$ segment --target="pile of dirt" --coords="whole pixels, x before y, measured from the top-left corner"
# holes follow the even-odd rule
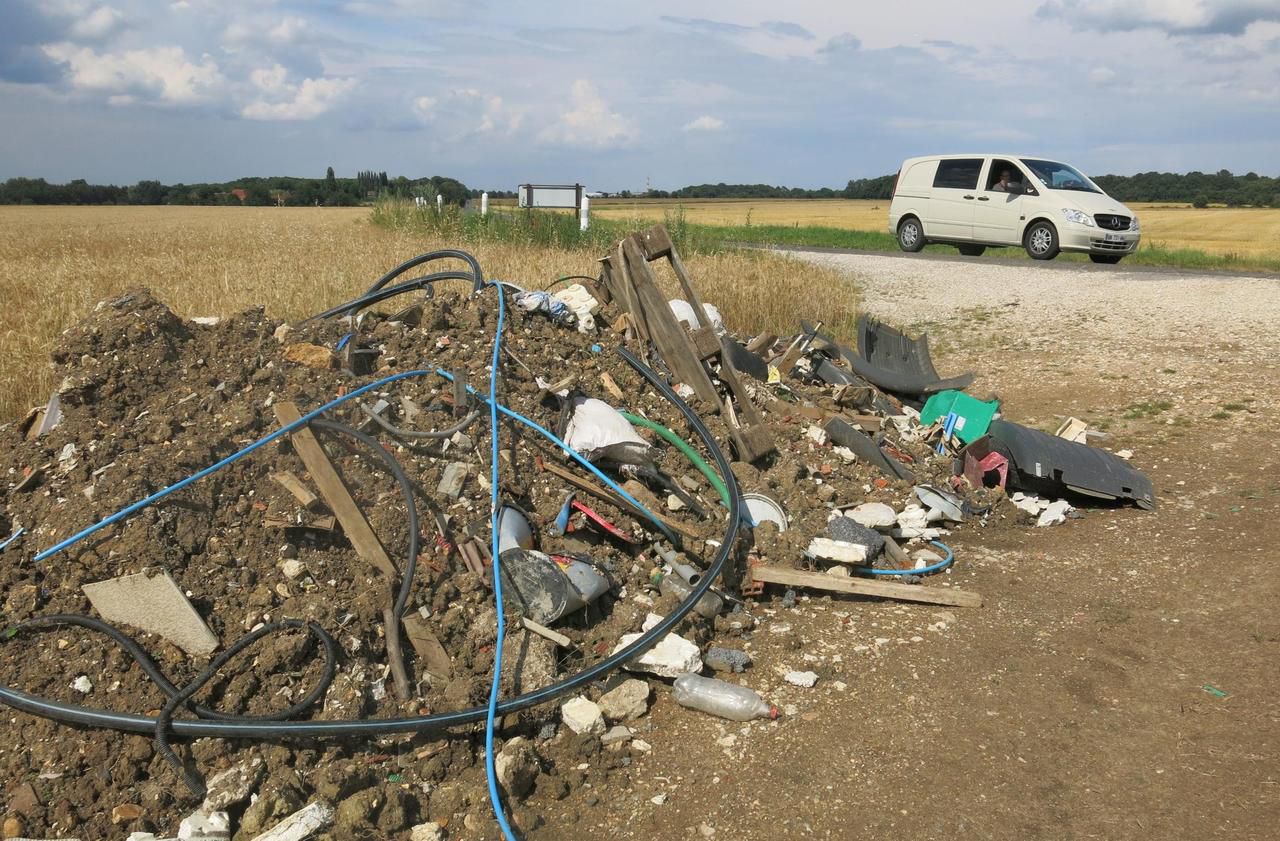
[[[2,554],[0,601],[7,626],[54,614],[95,615],[81,586],[144,570],[167,569],[224,648],[261,624],[291,617],[318,624],[341,646],[337,673],[321,701],[301,718],[373,719],[468,709],[486,701],[496,639],[491,581],[467,566],[457,547],[473,538],[487,544],[490,516],[488,411],[456,435],[436,441],[401,438],[370,421],[363,409],[385,400],[382,416],[392,425],[423,430],[449,427],[480,405],[456,406],[454,386],[434,373],[401,379],[338,407],[328,417],[371,434],[394,456],[416,491],[421,544],[405,614],[426,629],[447,655],[443,668],[404,644],[412,697],[396,699],[385,637],[386,584],[357,553],[321,501],[307,504],[275,477],[289,473],[317,491],[294,445],[284,437],[37,563],[35,553],[238,451],[279,427],[274,407],[288,400],[305,412],[391,373],[442,368],[483,393],[489,385],[496,296],[440,292],[407,314],[313,321],[289,328],[254,309],[212,324],[185,322],[143,288],[107,301],[63,336],[55,352],[62,420],[38,437],[27,423],[0,428],[0,540],[21,527],[26,532]],[[217,739],[176,740],[185,765],[207,779],[228,768],[253,769],[251,785],[226,804],[236,839],[251,838],[313,801],[336,808],[330,838],[397,837],[430,820],[465,838],[489,826],[480,731],[470,727],[411,735],[266,743]],[[540,550],[588,557],[610,586],[600,599],[554,624],[571,642],[564,648],[522,627],[511,610],[502,683],[504,698],[547,685],[605,657],[651,613],[666,614],[677,602],[654,587],[658,529],[606,500],[578,496],[625,533],[625,540],[581,525],[564,535],[552,527],[572,487],[542,465],[562,465],[588,479],[551,441],[504,419],[499,460],[501,497],[526,512]],[[20,834],[105,838],[142,830],[170,836],[200,804],[148,736],[96,729],[73,733],[65,724],[17,713],[0,759],[6,814]],[[750,384],[778,451],[754,464],[733,464],[743,491],[767,494],[787,512],[790,528],[745,530],[741,548],[780,565],[811,565],[803,551],[839,507],[877,500],[901,509],[913,486],[840,451],[813,430],[823,414],[856,412],[815,379]],[[587,335],[509,306],[499,387],[501,403],[547,429],[562,430],[565,408],[548,383],[642,414],[696,443],[682,416],[613,351],[621,339],[609,330]],[[0,683],[61,702],[153,716],[168,698],[118,644],[83,627],[10,631],[0,649]],[[508,766],[525,763],[527,779],[509,785],[516,824],[535,835],[545,806],[587,783],[600,791],[642,746],[558,729],[558,701],[501,721]],[[297,630],[271,635],[221,667],[194,700],[228,715],[264,715],[298,701],[324,677],[324,659],[315,638]],[[410,535],[403,496],[377,454],[355,439],[316,428],[317,434],[389,555],[403,571]],[[678,560],[703,565],[725,530],[725,513],[711,484],[676,448],[638,427],[658,455],[654,461],[707,511],[705,520],[657,486],[648,501],[686,533]],[[756,601],[732,598],[716,621],[692,613],[674,630],[702,646],[751,634]],[[953,460],[886,422],[885,435],[921,481],[946,487]],[[125,627],[179,688],[209,665],[160,637]],[[970,503],[993,506],[981,528],[1020,528],[1026,520],[995,491],[973,492]],[[691,400],[728,453],[726,420]],[[466,476],[454,495],[440,486],[462,464]],[[619,675],[584,692],[595,699],[624,679]],[[879,405],[901,406],[878,392]]]

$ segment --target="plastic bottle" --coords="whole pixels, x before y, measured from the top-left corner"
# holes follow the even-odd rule
[[[677,574],[672,573],[663,576],[659,584],[659,591],[665,595],[674,595],[680,602],[686,600],[692,592],[692,586]],[[713,619],[723,610],[723,601],[721,597],[709,590],[698,600],[694,607],[695,611],[706,618]]]
[[[712,678],[708,678],[693,674],[684,674],[674,681],[673,696],[677,703],[690,708],[732,720],[747,721],[759,718],[777,719],[778,715],[777,707],[768,703],[752,689]]]

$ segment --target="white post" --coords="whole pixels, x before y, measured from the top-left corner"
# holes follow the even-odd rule
[[[483,216],[487,216],[488,210],[488,205],[489,197],[487,192],[482,192],[480,199],[480,214]]]
[[[438,213],[443,213],[443,204],[444,200],[442,195],[438,194],[436,198],[436,208]]]
[[[587,231],[589,226],[589,212],[590,198],[584,195],[582,199],[580,214],[580,231]]]

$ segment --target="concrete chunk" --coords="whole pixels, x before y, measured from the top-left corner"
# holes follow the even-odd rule
[[[97,612],[108,622],[126,624],[160,636],[192,655],[204,656],[217,649],[219,642],[167,571],[162,569],[155,572],[144,572],[84,585],[82,589]]]
[[[563,704],[561,708],[562,719],[565,725],[576,734],[601,734],[605,732],[606,726],[600,707],[593,702],[583,697],[579,696]]]
[[[335,810],[325,802],[317,801],[294,813],[272,828],[256,836],[252,841],[304,841],[332,824]]]
[[[213,811],[207,812],[203,809],[188,816],[181,821],[178,832],[178,841],[229,841],[231,834],[229,815],[224,811]]]
[[[201,809],[206,812],[220,811],[248,799],[262,779],[266,770],[262,757],[254,756],[246,762],[233,766],[214,775],[208,780],[206,796]]]
[[[814,538],[808,546],[808,552],[817,557],[842,563],[859,564],[864,564],[868,556],[868,547],[862,544],[848,542],[826,538]]]
[[[444,471],[438,487],[438,493],[448,496],[451,500],[457,500],[460,496],[467,477],[470,465],[463,462],[453,462],[448,464]]]
[[[897,513],[891,506],[881,503],[865,503],[843,513],[856,522],[870,528],[885,528],[893,526],[897,519]]]
[[[677,635],[669,633],[655,646],[642,655],[627,662],[623,667],[630,671],[651,673],[659,676],[675,678],[683,674],[700,672],[703,667],[699,646]],[[642,635],[638,633],[623,635],[612,653],[616,653],[632,643]]]
[[[599,705],[605,717],[612,721],[627,721],[637,719],[645,715],[648,709],[648,701],[650,690],[648,682],[637,679],[628,679],[612,690],[606,693],[600,698]]]

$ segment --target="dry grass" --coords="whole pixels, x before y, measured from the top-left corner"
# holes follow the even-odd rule
[[[97,301],[136,284],[150,287],[181,316],[226,315],[261,304],[275,318],[296,319],[360,294],[381,273],[403,260],[432,249],[461,243],[433,241],[409,230],[390,230],[368,224],[368,209],[262,208],[28,208],[0,207],[0,299],[5,302],[0,329],[0,423],[45,400],[56,383],[47,357],[60,332],[88,312]],[[841,277],[765,253],[693,255],[686,261],[705,299],[716,304],[737,331],[794,331],[799,318],[821,318],[838,330],[851,328],[857,301],[855,288]],[[486,242],[471,246],[487,275],[538,288],[565,274],[597,274],[596,254],[585,250],[565,251],[518,244]],[[831,290],[821,300],[814,290]]]
[[[716,225],[754,225],[815,226],[881,232],[887,232],[889,201],[832,199],[754,199],[632,200],[602,199],[593,201],[591,211],[607,218],[635,218],[661,219],[664,213],[681,207],[689,223]],[[1168,249],[1195,249],[1214,255],[1235,255],[1246,257],[1280,259],[1280,209],[1222,208],[1195,209],[1186,205],[1138,203],[1131,206],[1141,218],[1144,241]]]

